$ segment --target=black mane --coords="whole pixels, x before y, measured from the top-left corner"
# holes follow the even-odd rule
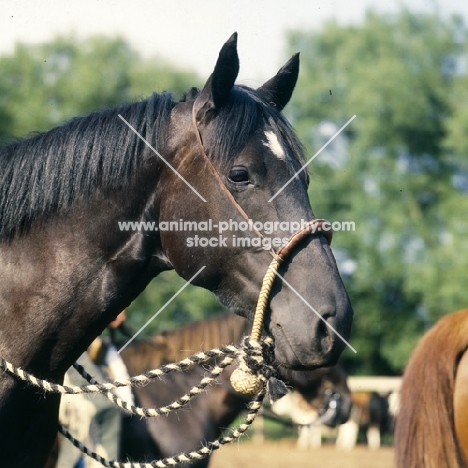
[[[9,237],[27,230],[35,219],[43,219],[71,208],[77,200],[85,198],[98,187],[112,187],[122,185],[141,164],[144,158],[128,157],[143,153],[145,145],[127,126],[118,116],[120,114],[149,141],[156,149],[165,136],[165,118],[175,104],[170,93],[162,93],[161,95],[155,94],[147,100],[94,112],[86,116],[73,119],[63,125],[46,132],[0,147],[0,238]]]
[[[132,132],[118,116],[120,114],[144,137],[157,149],[166,136],[167,116],[175,104],[170,93],[165,92],[160,95],[155,94],[147,100],[94,112],[86,116],[75,118],[59,127],[0,148],[0,238],[7,238],[26,231],[34,220],[45,219],[54,214],[64,212],[74,206],[77,200],[83,200],[99,187],[111,188],[124,185],[144,160],[143,156],[146,144]],[[289,156],[288,162],[296,171],[305,160],[302,145],[285,118],[250,88],[235,85],[226,104],[220,110],[204,143],[212,159],[218,162],[222,173],[226,173],[233,158],[240,152],[257,130],[269,128],[278,136]],[[199,90],[192,88],[181,100],[195,99]]]

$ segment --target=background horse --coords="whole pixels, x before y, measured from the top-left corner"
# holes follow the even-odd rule
[[[396,418],[395,439],[396,463],[397,468],[466,468],[468,457],[468,355],[468,309],[445,316],[426,333],[414,351],[404,372],[400,396],[400,407]]]
[[[394,425],[395,409],[396,403],[390,404],[390,400],[394,401],[398,397],[396,393],[391,392],[384,395],[377,392],[360,391],[351,393],[352,403],[352,409],[349,420],[339,428],[338,435],[336,442],[337,448],[344,450],[350,450],[356,446],[358,439],[359,431],[365,432],[367,446],[371,449],[378,449],[381,445],[381,436],[384,434],[393,434],[394,430]]]
[[[248,399],[234,391],[228,380],[234,366],[229,366],[218,380],[220,385],[211,386],[207,392],[197,396],[192,400],[189,408],[161,417],[144,420],[134,416],[125,417],[122,431],[121,458],[135,461],[142,460],[153,460],[199,449],[204,442],[217,438],[247,406]],[[167,363],[177,361],[204,349],[209,349],[227,344],[238,344],[243,336],[247,335],[246,321],[233,313],[226,313],[165,332],[156,334],[149,339],[137,343],[133,342],[124,349],[121,354],[131,374],[138,374]],[[190,387],[197,385],[206,373],[206,366],[197,366],[183,373],[173,373],[164,377],[163,382],[156,382],[141,388],[135,386],[134,391],[138,403],[143,406],[158,407],[165,405],[187,392]],[[302,390],[305,397],[317,409],[322,405],[327,389],[333,389],[334,394],[340,392],[343,404],[336,410],[340,412],[339,418],[344,418],[346,402],[350,392],[342,386],[341,371],[333,367],[329,369],[319,369],[307,372],[303,380]],[[209,457],[202,460],[192,462],[188,466],[200,468],[208,466]]]
[[[38,377],[61,382],[66,371],[117,314],[128,306],[158,273],[173,268],[182,277],[215,293],[221,302],[240,315],[251,318],[264,275],[271,261],[271,253],[256,244],[246,247],[228,242],[207,248],[191,247],[186,238],[206,235],[206,231],[126,230],[120,222],[154,223],[170,220],[246,222],[245,215],[258,222],[297,222],[314,218],[307,194],[308,176],[301,168],[305,160],[301,144],[281,112],[291,97],[298,77],[299,60],[296,54],[274,77],[256,90],[234,85],[239,69],[236,34],[223,45],[213,72],[202,90],[192,89],[177,103],[169,92],[138,102],[100,111],[73,120],[53,130],[0,147],[0,356]],[[335,363],[346,343],[328,328],[329,324],[347,340],[351,329],[352,309],[324,233],[314,233],[297,246],[281,267],[281,274],[303,298],[277,280],[272,292],[265,329],[275,339],[275,360],[279,370],[290,368],[307,369]],[[4,466],[43,467],[56,435],[60,395],[45,395],[4,372],[0,376],[0,451]],[[278,223],[271,236],[280,239],[291,235]],[[232,237],[237,233],[234,226],[223,234]],[[303,303],[302,298],[314,306],[315,312]],[[290,180],[279,196],[271,199]],[[248,236],[258,239],[251,231]]]
[[[315,370],[304,382],[298,386],[296,391],[291,392],[281,399],[273,403],[271,408],[273,412],[280,416],[288,416],[297,427],[299,434],[297,447],[301,449],[314,448],[320,448],[322,440],[322,426],[335,427],[346,423],[352,411],[351,393],[347,384],[347,375],[342,366],[338,364],[334,366]]]

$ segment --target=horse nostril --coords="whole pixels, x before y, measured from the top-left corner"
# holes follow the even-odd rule
[[[336,310],[333,306],[327,305],[323,305],[318,308],[318,312],[322,318],[326,320],[336,315]]]
[[[321,340],[328,340],[330,335],[329,333],[327,323],[322,320],[320,320],[317,326],[317,336],[320,337]]]
[[[333,344],[333,329],[330,328],[330,323],[333,318],[336,314],[336,309],[329,305],[324,305],[319,307],[317,311],[319,312],[320,316],[319,322],[317,326],[317,335],[320,339],[321,345],[323,351],[328,352],[332,348]]]

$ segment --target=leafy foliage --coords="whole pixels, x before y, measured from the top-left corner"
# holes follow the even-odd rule
[[[295,94],[291,114],[300,136],[309,148],[318,148],[353,115],[358,116],[311,165],[313,174],[310,195],[317,216],[356,222],[356,231],[336,233],[334,244],[339,257],[348,268],[343,272],[356,314],[352,342],[358,350],[357,357],[345,352],[344,360],[352,371],[371,373],[394,373],[402,370],[414,345],[427,326],[443,314],[454,311],[468,304],[468,290],[462,286],[467,264],[467,187],[456,186],[454,181],[466,175],[466,133],[468,122],[466,107],[466,72],[462,67],[466,42],[466,29],[459,18],[444,20],[435,16],[415,15],[404,10],[394,17],[368,12],[363,25],[342,27],[331,21],[319,32],[291,32],[288,39],[291,51],[301,50],[301,79]]]
[[[0,138],[25,136],[29,131],[44,131],[74,116],[84,114],[93,110],[146,97],[154,92],[169,89],[176,92],[183,92],[191,86],[202,84],[194,73],[176,69],[160,59],[145,60],[122,39],[97,36],[83,41],[70,37],[57,39],[49,43],[34,45],[17,44],[13,55],[0,57]]]
[[[150,335],[155,332],[170,329],[182,324],[197,320],[201,320],[219,312],[223,309],[213,294],[205,290],[186,283],[186,281],[179,277],[173,270],[161,274],[153,280],[143,293],[133,302],[129,309],[130,323],[134,329],[139,329],[147,324],[142,335]],[[149,321],[155,314],[159,315],[153,320]]]

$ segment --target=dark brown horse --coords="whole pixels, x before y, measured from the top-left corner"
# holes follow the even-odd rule
[[[189,408],[161,417],[143,420],[139,417],[125,417],[122,434],[121,460],[129,459],[134,461],[153,460],[199,449],[205,442],[216,439],[234,420],[243,411],[247,409],[248,398],[234,391],[229,381],[234,366],[229,366],[218,380],[218,385],[211,386],[208,391],[194,398]],[[156,334],[150,339],[136,343],[132,343],[123,350],[121,354],[131,374],[138,374],[167,363],[176,361],[202,350],[221,346],[227,344],[238,344],[243,336],[248,333],[246,320],[232,313],[225,313],[166,332]],[[314,370],[295,376],[300,385],[300,392],[317,410],[325,404],[324,399],[328,401],[330,388],[339,405],[333,410],[333,418],[336,423],[344,422],[349,415],[350,405],[350,393],[346,385],[346,375],[338,366]],[[184,373],[173,373],[165,377],[162,382],[156,382],[142,388],[134,387],[134,393],[139,404],[148,407],[159,407],[168,404],[185,393],[193,386],[198,384],[207,371],[207,365],[196,367]],[[186,465],[195,468],[206,468],[209,463],[209,457]]]
[[[434,325],[423,337],[413,353],[404,373],[400,395],[400,407],[396,419],[395,438],[396,468],[468,468],[468,352],[468,309],[445,316]]]
[[[291,97],[298,76],[299,60],[296,54],[273,78],[256,90],[234,85],[239,71],[235,34],[222,48],[214,70],[202,91],[193,88],[177,103],[170,93],[155,94],[147,100],[100,111],[73,120],[53,130],[0,147],[0,357],[42,378],[61,382],[66,371],[119,312],[128,306],[157,274],[173,268],[180,276],[214,292],[221,302],[242,316],[251,317],[271,255],[254,231],[241,231],[252,242],[241,244],[231,242],[239,222],[247,223],[240,211],[257,223],[274,223],[270,238],[281,239],[292,235],[288,226],[314,217],[307,195],[308,176],[301,168],[305,161],[301,144],[281,112]],[[295,291],[277,278],[269,304],[266,331],[274,337],[277,369],[308,369],[335,363],[346,344],[333,330],[348,338],[352,321],[352,310],[325,235],[315,232],[293,250],[279,272]],[[3,371],[0,375],[0,453],[3,466],[35,468],[43,466],[56,435],[59,395],[45,395]],[[190,239],[207,236],[205,225],[233,221],[223,233],[215,232],[196,247]],[[191,221],[192,231],[156,229],[162,222]]]

